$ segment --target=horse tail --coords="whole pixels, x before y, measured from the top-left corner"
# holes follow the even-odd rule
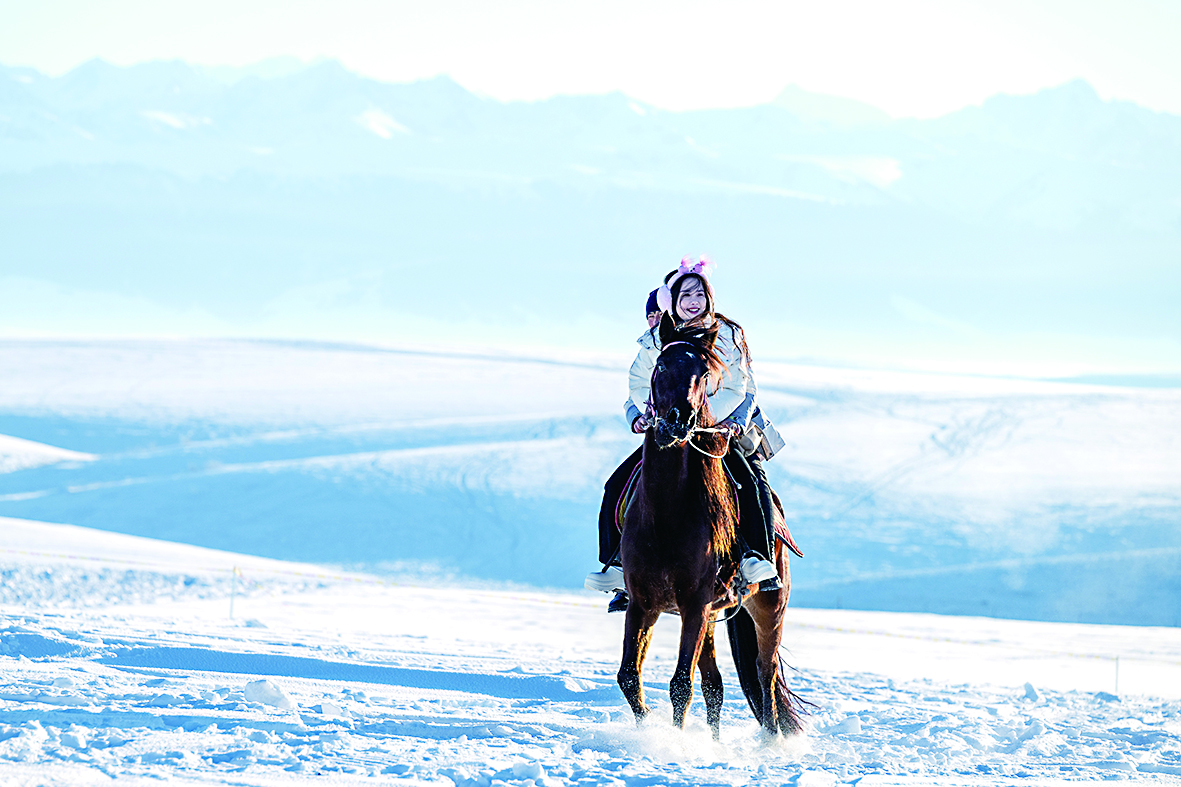
[[[738,675],[741,688],[756,719],[762,719],[762,691],[758,680],[757,665],[758,646],[757,635],[753,619],[743,607],[727,621],[727,634],[735,667]]]
[[[776,692],[777,720],[781,733],[788,735],[803,731],[802,716],[809,714],[809,708],[816,708],[814,704],[803,699],[788,688],[785,678],[785,671],[791,669],[780,655]]]
[[[758,647],[757,634],[753,618],[745,609],[740,609],[738,613],[727,621],[727,633],[735,666],[743,692],[756,719],[762,719],[763,700],[757,665]],[[780,654],[775,694],[777,722],[781,733],[786,735],[798,733],[803,729],[802,718],[814,704],[803,699],[788,688],[784,674],[790,668]]]

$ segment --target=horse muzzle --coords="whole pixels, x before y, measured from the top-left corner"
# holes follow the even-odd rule
[[[661,419],[656,426],[655,435],[658,446],[662,448],[667,448],[677,444],[683,443],[688,440],[692,431],[692,424],[688,422],[680,422]]]

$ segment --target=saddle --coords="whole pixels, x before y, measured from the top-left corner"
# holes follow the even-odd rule
[[[614,513],[614,520],[617,531],[621,533],[625,516],[635,496],[643,461],[641,460],[632,471],[618,499]],[[797,556],[803,558],[804,554],[793,539],[782,514],[782,505],[776,493],[771,491],[777,514],[774,524],[775,537],[791,550]],[[723,465],[736,515],[740,518],[741,514],[737,492],[737,483],[728,469]]]

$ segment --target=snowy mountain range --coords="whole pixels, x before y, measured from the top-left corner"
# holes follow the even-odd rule
[[[760,347],[777,355],[849,357],[898,354],[908,346],[946,358],[971,357],[999,335],[1015,353],[1032,335],[1110,339],[1117,347],[1088,346],[1093,368],[1181,369],[1178,259],[1181,255],[1181,118],[1101,98],[1079,81],[1030,96],[1002,96],[935,120],[891,119],[871,107],[790,87],[772,104],[741,109],[670,112],[615,94],[505,103],[474,95],[444,76],[410,84],[385,84],[350,73],[337,62],[232,73],[167,61],[122,68],[95,60],[57,78],[20,68],[0,68],[0,330],[22,333],[264,335],[321,338],[481,338],[615,348],[631,340],[642,295],[685,252],[708,251],[719,260],[727,308],[758,328]],[[632,297],[567,297],[591,271]]]

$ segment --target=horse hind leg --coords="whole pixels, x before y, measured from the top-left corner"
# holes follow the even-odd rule
[[[706,706],[707,721],[711,729],[714,740],[720,740],[720,723],[724,692],[722,677],[716,661],[714,630],[714,622],[710,620],[707,627],[698,662],[703,696]]]
[[[807,703],[787,687],[784,675],[786,667],[781,661],[779,666],[776,690],[776,719],[780,732],[785,735],[793,735],[802,731],[803,727],[800,717],[800,711]]]
[[[617,681],[635,716],[638,725],[646,717],[650,710],[644,700],[641,676],[643,664],[651,641],[652,630],[658,615],[639,608],[634,598],[626,613],[623,654],[621,665],[617,675]]]
[[[782,673],[779,652],[782,635],[783,619],[790,586],[790,579],[780,544],[775,554],[780,562],[780,573],[785,581],[783,590],[756,593],[746,606],[753,619],[757,642],[756,665],[759,685],[757,690],[761,695],[759,721],[765,732],[773,736],[780,731],[785,720],[793,733],[799,727],[794,712]],[[786,711],[788,715],[781,721],[778,715]]]
[[[776,722],[781,733],[789,736],[803,731],[801,716],[812,704],[801,698],[788,688],[785,675],[788,668],[782,658],[779,658],[776,674],[775,696]],[[782,544],[777,544],[777,558],[783,586],[781,600],[781,609],[778,615],[778,624],[775,630],[775,650],[777,654],[782,636],[782,622],[790,594],[791,584],[790,565],[787,548]],[[776,496],[775,501],[782,515],[782,505]]]

